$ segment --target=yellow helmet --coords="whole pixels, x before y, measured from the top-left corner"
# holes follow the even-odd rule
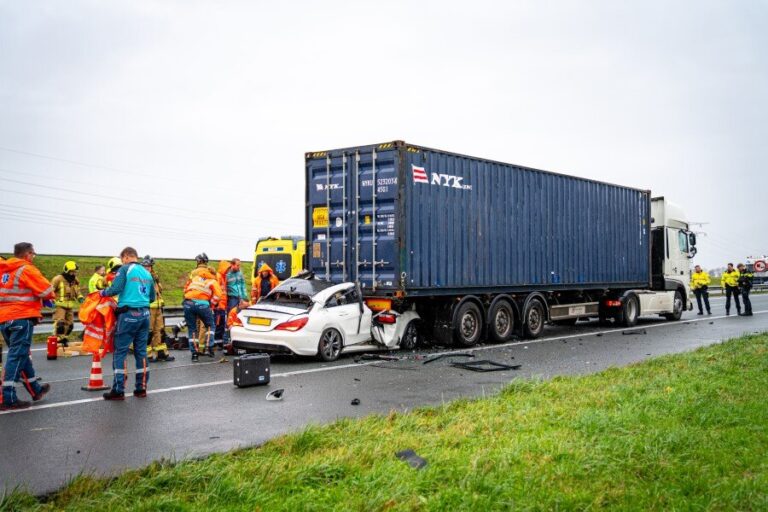
[[[78,267],[75,261],[68,261],[64,263],[63,272],[77,271]]]
[[[118,257],[114,257],[109,260],[108,261],[106,265],[107,272],[111,272],[123,265],[122,264],[122,260]]]

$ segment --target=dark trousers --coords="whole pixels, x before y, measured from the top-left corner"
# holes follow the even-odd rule
[[[748,315],[752,315],[752,308],[751,301],[749,297],[750,293],[750,289],[746,288],[741,288],[741,294],[744,306],[744,312]]]
[[[117,328],[115,339],[115,351],[113,355],[114,382],[111,390],[117,393],[124,393],[127,376],[127,358],[130,345],[133,344],[136,368],[135,383],[135,390],[146,390],[149,378],[149,370],[147,362],[147,343],[149,336],[150,324],[149,320],[150,314],[149,308],[132,308],[118,315]]]
[[[735,286],[731,286],[725,285],[726,299],[726,303],[725,307],[728,314],[730,310],[731,301],[731,297],[733,297],[736,307],[738,313],[741,313],[741,308],[740,301],[739,297],[740,293],[739,287]]]
[[[711,313],[709,299],[709,294],[707,288],[701,288],[699,289],[695,289],[694,292],[697,302],[699,312],[703,314],[702,299],[707,312],[707,313]]]

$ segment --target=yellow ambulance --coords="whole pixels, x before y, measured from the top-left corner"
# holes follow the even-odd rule
[[[281,281],[297,274],[305,267],[306,245],[304,237],[296,236],[285,236],[280,238],[270,237],[260,238],[257,242],[255,250],[252,279],[255,279],[259,267],[265,263],[270,266],[277,277]]]

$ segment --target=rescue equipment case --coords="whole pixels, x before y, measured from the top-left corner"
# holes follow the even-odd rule
[[[267,385],[270,381],[270,356],[267,354],[259,353],[257,354],[250,354],[244,355],[234,358],[233,367],[233,381],[234,385],[240,388],[259,385]]]

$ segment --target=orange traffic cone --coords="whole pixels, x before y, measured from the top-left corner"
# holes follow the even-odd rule
[[[98,350],[93,353],[93,358],[88,385],[81,388],[82,390],[89,391],[98,391],[110,389],[110,387],[104,384],[101,365],[101,358]]]

